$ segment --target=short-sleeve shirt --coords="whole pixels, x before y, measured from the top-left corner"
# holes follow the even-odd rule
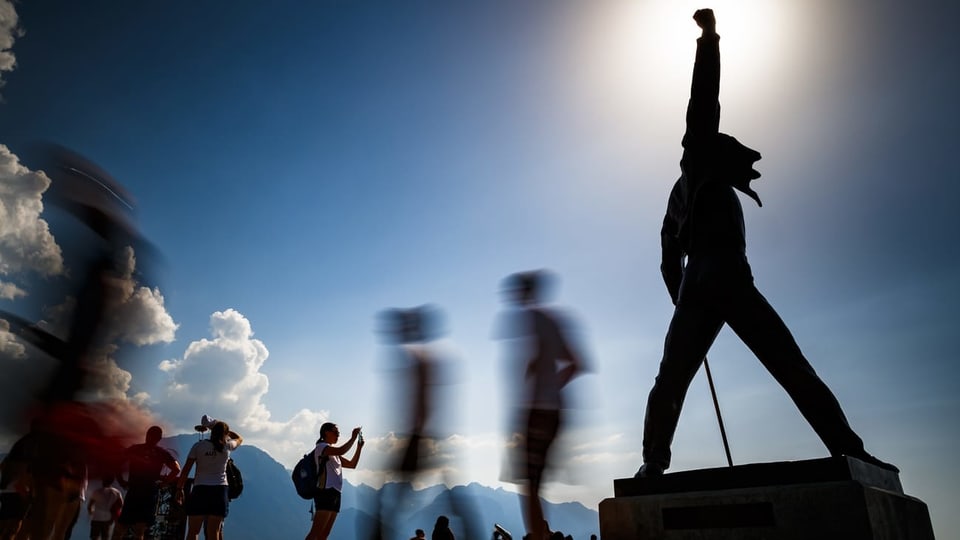
[[[223,451],[217,451],[212,442],[205,439],[194,444],[188,455],[188,459],[193,458],[196,463],[196,471],[194,485],[228,485],[226,474],[226,463],[229,458],[231,451],[237,447],[237,441],[228,439]]]
[[[130,489],[153,488],[156,482],[160,479],[163,467],[166,466],[172,469],[176,460],[168,450],[155,445],[137,444],[128,448],[126,452],[126,458],[129,465],[129,474],[128,478]]]
[[[91,493],[91,501],[94,510],[91,516],[91,521],[110,521],[114,519],[114,515],[112,514],[111,510],[118,501],[122,502],[122,495],[118,489],[111,487],[102,487]]]
[[[326,478],[325,487],[335,489],[342,492],[343,479],[342,474],[342,464],[339,456],[327,455],[328,459],[326,462]],[[322,458],[322,453],[323,449],[331,445],[325,442],[319,442],[315,449],[315,457],[319,462]]]

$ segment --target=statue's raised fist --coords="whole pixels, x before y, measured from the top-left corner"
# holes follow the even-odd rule
[[[716,22],[712,9],[700,9],[694,13],[693,17],[699,27],[706,32],[715,32]]]

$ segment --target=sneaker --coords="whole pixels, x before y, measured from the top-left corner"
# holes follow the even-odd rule
[[[651,463],[644,463],[634,475],[634,479],[645,478],[661,477],[664,472],[664,468],[658,465]]]
[[[858,453],[849,455],[849,456],[860,460],[864,462],[881,468],[898,474],[901,470],[892,464],[883,461],[870,454],[865,451]]]

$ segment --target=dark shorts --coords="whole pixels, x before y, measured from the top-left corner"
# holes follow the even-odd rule
[[[0,520],[20,520],[24,517],[29,506],[27,499],[15,492],[0,493]]]
[[[186,512],[188,516],[213,516],[226,517],[228,512],[229,503],[228,498],[228,486],[224,485],[194,485],[187,499],[186,506]]]
[[[90,536],[91,540],[97,540],[110,539],[111,535],[111,531],[112,521],[91,521],[90,526]]]
[[[332,488],[328,488],[323,490],[317,495],[314,498],[315,509],[319,511],[328,511],[339,512],[341,507],[341,491]]]
[[[147,524],[148,526],[153,525],[156,519],[156,514],[159,492],[156,488],[131,488],[128,492],[124,502],[118,522],[125,525],[131,525],[141,523]]]
[[[542,476],[547,463],[547,454],[559,431],[560,423],[559,410],[530,409],[527,426],[526,451],[527,480],[539,482]]]

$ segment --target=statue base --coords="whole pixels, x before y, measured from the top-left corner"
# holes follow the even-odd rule
[[[848,456],[791,462],[763,463],[665,474],[661,477],[644,479],[618,479],[614,481],[614,497],[603,500],[599,506],[601,537],[605,540],[631,540],[652,539],[675,540],[781,539],[840,538],[848,540],[901,539],[934,540],[933,530],[925,503],[904,494],[897,474]]]

